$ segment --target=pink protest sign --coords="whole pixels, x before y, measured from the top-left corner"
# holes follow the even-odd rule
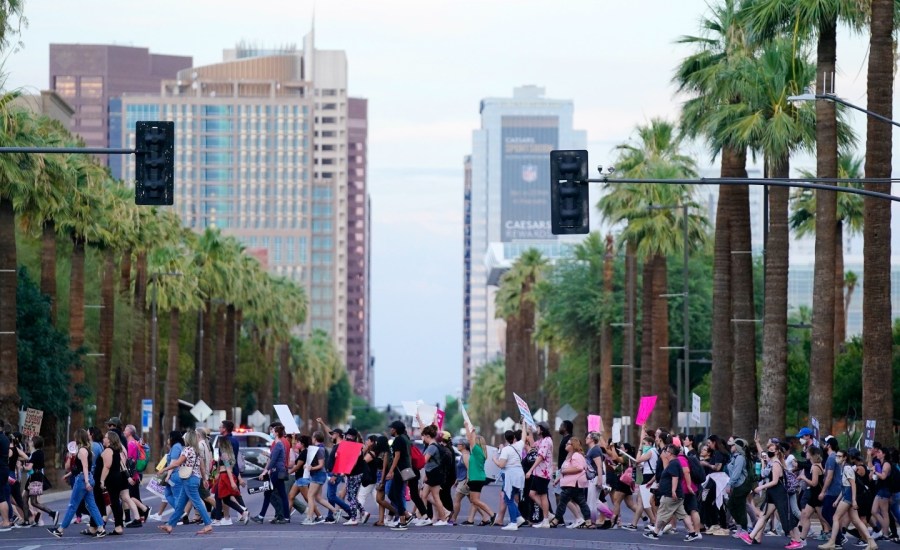
[[[342,441],[339,445],[335,457],[335,461],[332,472],[336,474],[350,474],[360,455],[364,444],[351,441]]]
[[[644,426],[649,419],[657,400],[657,395],[645,396],[641,397],[638,411],[636,417],[635,424],[639,426]]]
[[[443,430],[443,424],[445,416],[445,412],[443,410],[437,409],[435,414],[434,423],[437,426],[438,430]]]
[[[587,428],[588,432],[602,432],[602,417],[599,415],[587,415]]]

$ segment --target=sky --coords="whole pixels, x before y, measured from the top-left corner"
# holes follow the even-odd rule
[[[655,117],[677,118],[680,100],[670,82],[675,66],[691,51],[675,42],[679,36],[697,34],[708,3],[701,0],[645,0],[634,2],[587,0],[377,0],[260,0],[250,4],[228,0],[155,0],[152,4],[106,0],[25,0],[26,26],[21,33],[22,46],[3,61],[7,88],[47,89],[50,43],[114,44],[147,47],[154,53],[192,55],[196,66],[222,61],[222,51],[242,40],[264,47],[298,46],[315,21],[316,48],[347,51],[350,95],[369,99],[369,187],[372,200],[371,343],[376,362],[375,403],[380,405],[418,399],[434,403],[461,391],[462,317],[463,157],[471,152],[472,132],[480,126],[479,101],[486,97],[510,97],[514,87],[529,84],[545,87],[547,97],[573,100],[575,127],[587,131],[592,164],[614,165],[614,146],[631,138],[635,127]],[[837,95],[864,107],[868,37],[841,31],[838,38]],[[690,146],[701,167],[713,165],[701,143]],[[850,119],[863,137],[865,120],[859,115]],[[794,165],[814,167],[814,161],[806,157]]]

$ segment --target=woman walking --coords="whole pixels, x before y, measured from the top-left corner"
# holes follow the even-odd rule
[[[525,482],[525,477],[521,461],[522,453],[524,449],[524,439],[525,423],[522,419],[522,437],[517,439],[516,433],[511,430],[507,430],[504,435],[507,445],[503,447],[498,456],[493,459],[496,465],[501,468],[503,476],[502,498],[509,513],[510,520],[508,524],[501,529],[506,530],[517,530],[525,521],[519,513],[518,501]]]
[[[212,522],[200,497],[199,488],[201,484],[207,484],[207,473],[205,467],[200,459],[197,434],[194,430],[188,430],[184,436],[184,445],[180,456],[169,464],[163,471],[176,471],[176,475],[171,476],[180,478],[181,484],[180,495],[174,506],[173,514],[166,524],[159,526],[159,529],[170,535],[184,512],[189,499],[194,507],[200,514],[204,527],[196,533],[203,536],[212,533]]]
[[[533,526],[537,528],[550,528],[550,505],[548,496],[550,480],[552,476],[552,458],[553,444],[549,428],[546,424],[540,423],[537,428],[541,439],[536,443],[537,451],[537,456],[533,466],[526,473],[526,477],[531,479],[530,497],[541,509],[543,521]]]
[[[346,501],[350,508],[350,518],[343,524],[347,526],[354,526],[364,522],[367,512],[359,500],[360,487],[362,483],[363,475],[367,468],[367,464],[365,460],[365,448],[362,449],[355,465],[351,472],[346,478]],[[359,434],[357,430],[353,428],[349,428],[344,436],[345,441],[361,443]]]
[[[856,483],[856,466],[861,463],[861,456],[858,449],[852,448],[845,451],[836,452],[837,463],[841,468],[841,483],[842,491],[839,503],[836,507],[834,516],[832,533],[829,541],[819,546],[820,550],[835,550],[838,533],[842,530],[837,526],[840,526],[845,514],[849,514],[851,522],[856,528],[861,541],[866,541],[868,549],[878,549],[877,544],[869,534],[867,527],[860,518],[858,511],[858,502],[859,490]]]
[[[482,499],[481,495],[483,487],[487,484],[484,466],[486,459],[486,443],[483,437],[476,434],[473,426],[466,424],[467,437],[470,449],[468,476],[469,499],[473,507],[482,511],[491,519],[482,521],[481,526],[493,525],[496,515],[486,503]]]
[[[101,470],[99,478],[100,489],[108,494],[114,520],[114,529],[111,535],[122,535],[124,531],[123,510],[120,501],[122,491],[127,495],[127,469],[125,465],[125,453],[119,437],[115,431],[108,431],[103,439],[104,450],[101,454]]]
[[[215,486],[215,518],[219,525],[232,525],[231,517],[225,517],[223,511],[223,503],[239,513],[242,523],[247,524],[248,514],[246,509],[236,502],[235,497],[241,494],[237,478],[233,475],[233,468],[236,460],[233,453],[233,448],[228,438],[219,437],[217,441],[218,457],[218,473]]]
[[[95,531],[90,531],[92,535],[101,538],[106,536],[106,532],[103,526],[103,520],[93,496],[94,479],[89,466],[93,461],[91,450],[91,442],[85,429],[75,430],[74,439],[78,448],[75,459],[72,464],[72,469],[66,476],[72,476],[73,486],[68,507],[65,515],[61,524],[52,528],[48,528],[49,533],[58,538],[62,537],[65,529],[70,525],[80,504],[85,502],[92,520],[100,527]]]
[[[753,540],[760,543],[767,523],[774,513],[778,514],[784,533],[790,537],[788,548],[802,548],[801,536],[796,527],[795,519],[789,508],[786,484],[786,468],[783,458],[781,448],[776,443],[770,442],[767,448],[766,455],[770,469],[766,478],[766,482],[754,488],[753,492],[758,494],[765,490],[765,503],[761,508],[762,513],[757,520],[755,527],[749,534],[741,532],[739,536],[746,544],[754,544]]]
[[[40,496],[50,487],[44,472],[45,462],[45,457],[43,449],[43,437],[35,435],[32,439],[32,444],[34,450],[25,465],[25,469],[33,472],[28,479],[29,507],[33,510],[39,510],[47,514],[52,520],[54,526],[58,525],[60,517],[59,512],[51,510],[45,505],[40,502]],[[37,523],[38,517],[35,513],[33,522]]]
[[[563,522],[564,513],[569,502],[573,502],[579,507],[582,517],[576,519],[570,527],[590,529],[594,527],[591,518],[591,512],[587,504],[586,496],[587,488],[587,480],[585,472],[586,463],[581,442],[578,438],[570,438],[566,445],[567,457],[560,469],[561,478],[560,483],[562,489],[559,503],[556,507],[556,515],[550,521],[550,527],[555,527]]]

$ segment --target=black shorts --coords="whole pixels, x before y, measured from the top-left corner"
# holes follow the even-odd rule
[[[430,472],[425,471],[425,482],[428,486],[432,487],[439,486],[443,485],[444,481],[444,477],[441,472],[437,470],[434,470]]]
[[[480,493],[485,485],[488,483],[484,480],[469,480],[467,484],[470,492]]]
[[[531,478],[531,490],[537,495],[547,495],[549,486],[549,479],[544,478],[532,475]]]
[[[684,495],[683,504],[685,511],[689,514],[693,512],[699,512],[699,502],[697,494],[691,494],[685,493]]]

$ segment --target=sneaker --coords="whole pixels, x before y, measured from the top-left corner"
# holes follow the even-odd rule
[[[431,524],[431,525],[436,527],[449,526],[449,525],[448,521],[444,520],[439,520],[432,523]]]
[[[217,527],[221,525],[221,524],[220,520],[212,520],[211,524],[213,527]]]
[[[741,534],[745,532],[742,528],[738,528],[730,535],[734,538],[739,539],[741,538]]]
[[[660,538],[659,537],[655,532],[651,530],[652,531],[647,531],[643,533],[643,537],[653,540],[657,540]]]
[[[646,532],[649,531],[655,531],[654,527],[655,526],[649,523],[645,525],[643,530]]]
[[[474,522],[466,520],[467,521],[460,522],[459,525],[464,526],[474,526]]]
[[[522,526],[526,521],[523,516],[519,516],[515,522],[517,527]]]
[[[143,523],[138,519],[136,519],[131,521],[124,526],[127,528],[139,528],[143,527]]]
[[[830,532],[822,531],[820,531],[817,536],[816,539],[822,541],[826,541],[830,540]]]
[[[281,525],[288,524],[291,522],[287,519],[283,518],[277,518],[270,523],[272,523],[277,525]]]
[[[48,528],[47,531],[52,535],[57,538],[62,538],[63,534],[63,530],[58,527]],[[0,527],[0,531],[8,531],[12,528],[6,527]]]
[[[754,544],[754,540],[750,537],[748,533],[744,532],[740,532],[740,534],[738,538],[740,538],[745,544],[750,545]]]
[[[104,529],[98,529],[94,536],[96,538],[103,538],[107,535],[107,531]]]
[[[799,540],[792,540],[789,544],[784,547],[787,550],[797,550],[805,547],[805,541]]]
[[[571,524],[570,524],[566,526],[566,528],[571,529],[576,529],[585,524],[585,520],[581,518],[574,520]]]
[[[541,522],[533,525],[534,528],[550,528],[550,524],[549,519],[545,519]]]
[[[686,537],[683,540],[686,542],[692,542],[698,540],[702,540],[702,534],[698,533],[688,533]]]
[[[631,531],[636,531],[638,527],[634,524],[623,524],[622,526],[621,524],[621,529]]]
[[[369,521],[371,514],[368,512],[364,512],[363,515],[361,523],[364,524],[365,524]]]
[[[233,522],[230,517],[227,517],[220,520],[220,525],[223,526],[232,526]]]
[[[671,523],[666,525],[665,525],[662,530],[662,534],[666,534],[673,533],[677,531],[677,530]]]
[[[861,539],[860,539],[853,545],[860,548],[866,548],[870,547],[868,542]]]
[[[336,524],[336,520],[334,516],[329,516],[324,519],[324,523],[327,524]]]
[[[764,533],[764,536],[779,536],[777,532],[773,529],[770,529]]]
[[[354,518],[355,519],[351,519],[343,523],[344,526],[355,526],[359,525],[359,522]]]
[[[510,531],[517,531],[519,527],[520,526],[516,523],[510,523],[501,528],[501,530]]]
[[[254,516],[253,515],[250,519],[255,523],[261,524],[264,522],[264,518],[262,516],[258,515]]]
[[[419,519],[414,521],[412,525],[417,527],[421,527],[433,525],[432,519],[428,518],[421,518]]]
[[[399,526],[405,527],[406,528],[410,526],[411,524],[415,526],[415,520],[414,516],[410,515],[407,519],[402,519],[398,518]]]
[[[308,517],[300,524],[306,526],[311,526],[316,524],[316,522],[311,518]]]
[[[317,516],[315,519],[315,524],[323,524],[327,522],[326,518],[325,518],[321,516]],[[334,523],[333,519],[332,518],[332,523]]]
[[[385,521],[385,526],[391,528],[399,526],[400,523],[399,520],[394,519],[396,520],[391,520]]]
[[[829,541],[825,543],[818,546],[819,550],[835,550],[837,547]]]
[[[245,510],[241,515],[238,521],[243,525],[247,525],[249,522],[249,512]]]
[[[404,523],[400,523],[390,528],[392,529],[390,530],[397,531],[407,531],[409,528],[409,523],[405,524]]]

